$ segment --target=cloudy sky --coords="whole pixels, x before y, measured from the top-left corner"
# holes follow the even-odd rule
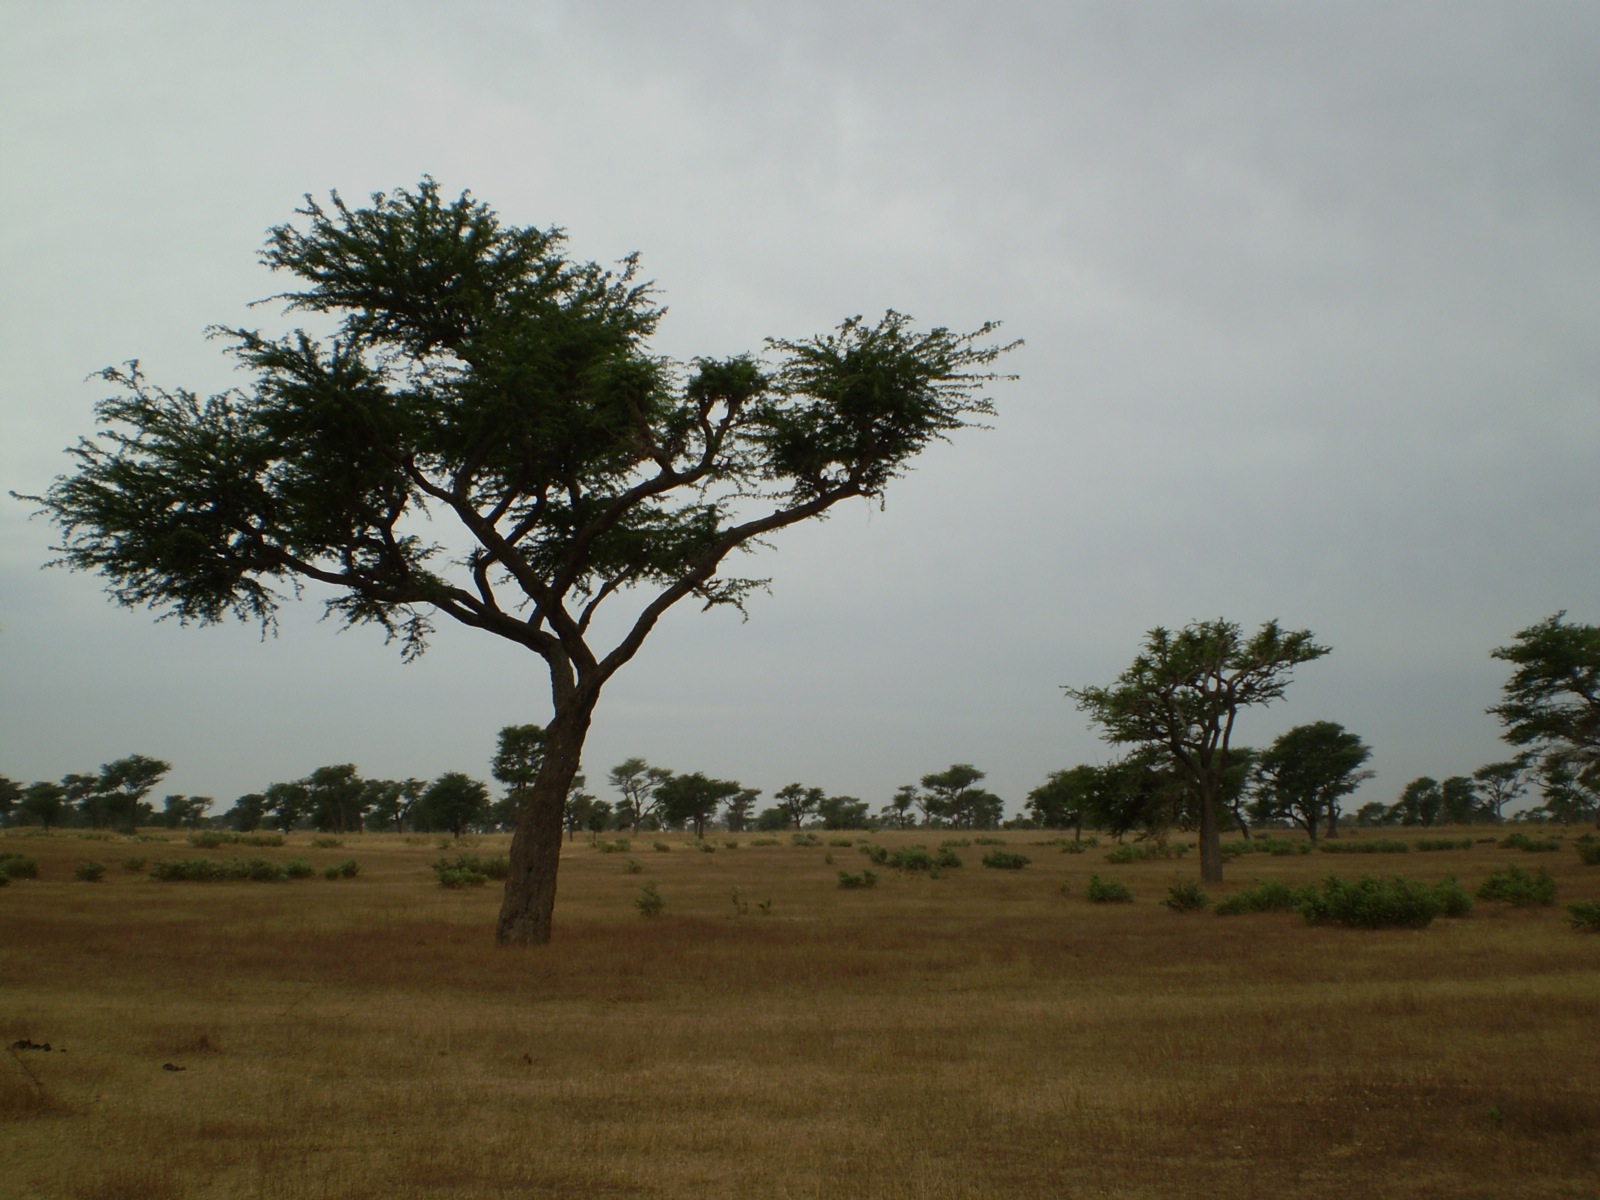
[[[1391,800],[1412,776],[1466,773],[1507,753],[1486,708],[1506,674],[1487,652],[1553,611],[1600,621],[1600,7],[1590,3],[963,3],[545,2],[89,2],[8,3],[0,52],[0,358],[0,487],[36,493],[68,465],[62,449],[92,429],[93,370],[137,357],[157,383],[212,392],[239,382],[205,327],[275,319],[245,305],[282,288],[255,260],[265,234],[309,192],[360,197],[434,176],[450,194],[468,188],[515,224],[566,227],[575,254],[608,262],[637,249],[670,308],[657,349],[679,357],[732,354],[892,307],[959,329],[997,318],[1020,339],[994,425],[929,452],[880,511],[859,506],[780,537],[755,572],[774,577],[750,617],[677,611],[606,691],[585,758],[591,781],[629,754],[774,790],[793,779],[884,804],[897,786],[961,760],[978,764],[1014,812],[1050,770],[1108,755],[1059,686],[1111,682],[1151,627],[1213,617],[1312,629],[1334,653],[1301,669],[1284,703],[1244,718],[1240,737],[1257,745],[1306,720],[1337,719],[1372,744],[1377,777],[1357,799]],[[276,640],[244,627],[185,629],[113,606],[96,577],[42,570],[55,531],[10,498],[0,502],[0,774],[50,779],[138,751],[175,765],[162,790],[232,798],[337,761],[386,778],[487,771],[497,729],[549,716],[542,663],[483,634],[443,630],[425,660],[409,667],[372,632],[337,633],[312,603],[288,610]]]

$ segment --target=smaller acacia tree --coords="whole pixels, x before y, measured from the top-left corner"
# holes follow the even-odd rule
[[[1288,819],[1305,829],[1313,846],[1317,842],[1320,828],[1325,826],[1329,838],[1336,837],[1340,798],[1348,795],[1374,774],[1362,768],[1373,752],[1362,740],[1336,722],[1320,721],[1286,730],[1255,762],[1252,813],[1258,819]]]
[[[659,787],[672,776],[671,770],[652,766],[642,757],[630,757],[610,770],[607,781],[620,793],[621,798],[616,807],[618,825],[636,834],[657,808]]]
[[[1439,782],[1432,777],[1422,776],[1414,779],[1406,785],[1397,801],[1388,810],[1386,823],[1410,827],[1430,827],[1439,822],[1444,807],[1444,797]]]
[[[1487,764],[1474,771],[1472,778],[1476,785],[1483,813],[1489,819],[1498,822],[1504,819],[1506,806],[1513,803],[1526,793],[1532,766],[1532,754],[1522,754],[1505,761]]]
[[[1492,650],[1492,657],[1514,664],[1513,673],[1504,685],[1502,702],[1488,710],[1505,724],[1504,737],[1510,744],[1529,748],[1537,755],[1566,762],[1581,774],[1590,773],[1600,780],[1600,626],[1566,622],[1564,611],[1519,632],[1512,644]]]
[[[689,824],[697,840],[703,840],[706,826],[714,816],[718,805],[744,790],[741,784],[733,781],[712,779],[699,772],[674,775],[659,786],[658,795],[661,811],[665,819],[674,824]]]
[[[418,806],[429,827],[448,829],[457,840],[472,826],[485,819],[490,804],[487,785],[460,772],[445,772],[432,782],[422,794]]]
[[[775,792],[774,797],[778,808],[786,817],[793,830],[801,829],[807,816],[815,812],[826,796],[824,789],[817,787],[807,787],[794,781]]]
[[[1267,622],[1247,640],[1236,623],[1220,619],[1196,622],[1175,633],[1159,627],[1149,632],[1142,652],[1112,686],[1064,689],[1111,743],[1161,748],[1190,782],[1199,836],[1202,879],[1210,884],[1223,881],[1219,814],[1227,773],[1233,761],[1232,736],[1240,709],[1264,705],[1283,697],[1295,666],[1324,656],[1329,649],[1315,644],[1310,631],[1283,631],[1276,620]]]

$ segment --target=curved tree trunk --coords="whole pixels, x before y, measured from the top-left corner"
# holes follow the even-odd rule
[[[510,867],[496,929],[496,942],[500,945],[544,945],[550,941],[559,861],[564,835],[564,810],[570,786],[577,772],[593,709],[593,701],[564,712],[558,712],[548,728],[543,760],[537,776],[523,801],[510,851]]]
[[[1220,823],[1218,811],[1219,806],[1215,796],[1202,793],[1200,808],[1199,846],[1202,882],[1210,884],[1219,884],[1223,882],[1223,862],[1220,847]]]

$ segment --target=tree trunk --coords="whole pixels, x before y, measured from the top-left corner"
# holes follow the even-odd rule
[[[510,852],[510,866],[495,934],[498,946],[541,945],[550,942],[558,865],[563,842],[566,797],[577,772],[593,709],[593,702],[565,713],[558,712],[549,726],[540,770],[520,809]]]
[[[1220,823],[1216,796],[1202,793],[1200,811],[1199,844],[1202,882],[1210,884],[1221,884],[1223,880],[1223,862],[1220,847]]]
[[[1337,801],[1331,801],[1328,807],[1327,829],[1326,838],[1330,840],[1338,838],[1338,819],[1340,815],[1340,809]]]

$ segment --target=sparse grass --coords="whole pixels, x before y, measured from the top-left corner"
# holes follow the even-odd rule
[[[1588,1196],[1600,1158],[1600,1047],[1593,1035],[1596,950],[1559,909],[1481,907],[1461,921],[1369,933],[1273,918],[1180,920],[1153,904],[1084,904],[1092,858],[1045,854],[1024,872],[880,873],[878,887],[844,892],[815,849],[659,857],[649,865],[671,907],[649,922],[631,904],[641,882],[578,842],[564,852],[555,944],[523,953],[492,947],[498,887],[441,890],[431,884],[432,847],[371,833],[361,838],[361,885],[160,887],[118,870],[92,889],[70,881],[85,844],[72,838],[26,841],[41,879],[1,893],[0,1195],[64,1197],[470,1199],[503,1196],[1013,1198],[1048,1196],[1332,1200],[1355,1193],[1401,1199]],[[1547,860],[1564,898],[1600,916],[1600,874],[1568,853]],[[1117,867],[1115,878],[1153,899],[1195,864],[1153,861]],[[1316,882],[1320,858],[1257,856],[1250,867],[1292,889]],[[1429,856],[1475,888],[1494,865],[1480,850]],[[929,837],[916,831],[876,835],[891,852]],[[190,852],[182,842],[149,848],[151,867]],[[733,920],[731,889],[762,902]],[[3,1050],[22,1038],[56,1047],[47,1053]],[[483,855],[504,853],[505,838],[484,839]]]

